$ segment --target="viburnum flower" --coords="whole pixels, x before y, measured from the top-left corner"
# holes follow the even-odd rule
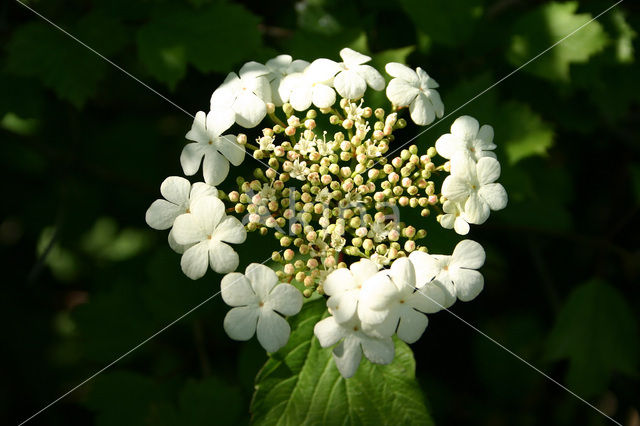
[[[310,170],[306,165],[305,161],[300,162],[297,158],[293,163],[290,173],[291,177],[303,181],[306,179],[306,175],[308,175]]]
[[[349,48],[345,48],[340,51],[340,55],[343,60],[339,65],[342,70],[338,72],[334,79],[334,86],[337,92],[344,98],[353,100],[361,98],[364,94],[368,86],[377,91],[384,89],[385,85],[385,81],[381,74],[373,67],[364,63],[371,61],[370,57],[357,52]]]
[[[417,341],[427,327],[428,319],[425,313],[435,313],[442,309],[442,305],[445,301],[445,295],[439,286],[427,284],[416,288],[416,273],[410,258],[399,258],[393,262],[390,269],[381,272],[367,282],[361,295],[357,313],[363,324],[363,329],[370,334],[382,337],[392,336],[395,331],[401,340],[410,343]]]
[[[295,73],[286,77],[283,83],[284,87],[283,90],[290,90],[289,102],[294,109],[299,111],[303,111],[309,108],[312,104],[319,108],[327,108],[332,106],[336,100],[336,93],[332,85],[334,76],[340,69],[339,65],[335,62],[328,59],[318,59],[313,62],[301,73]]]
[[[327,306],[330,312],[338,322],[342,323],[351,320],[356,312],[358,302],[360,293],[366,280],[374,275],[378,272],[378,268],[376,264],[368,259],[361,259],[360,261],[352,263],[348,269],[344,268],[337,269],[329,274],[326,278],[323,286],[325,294],[330,296],[327,302]]]
[[[290,90],[287,90],[286,85],[282,85],[285,77],[291,74],[302,72],[309,64],[307,61],[301,60],[295,60],[289,55],[278,55],[278,56],[267,61],[265,65],[269,72],[267,76],[270,83],[272,97],[272,101],[276,106],[280,106],[289,101]]]
[[[468,116],[461,116],[454,121],[451,127],[451,132],[440,136],[436,142],[435,146],[439,155],[447,159],[451,159],[457,152],[464,152],[476,161],[483,157],[489,157],[496,158],[495,152],[491,151],[497,147],[493,142],[494,132],[492,126],[488,125],[484,125],[480,128],[478,122],[475,118]]]
[[[209,196],[197,199],[191,206],[191,212],[178,216],[175,220],[173,227],[173,234],[177,243],[184,245],[194,244],[182,254],[181,265],[183,271],[190,279],[197,279],[203,277],[209,265],[215,272],[226,273],[235,270],[239,263],[238,254],[226,243],[233,243],[238,244],[244,242],[246,238],[246,230],[240,221],[232,216],[226,216],[224,203],[216,197]]]
[[[414,71],[405,65],[398,63],[388,63],[385,68],[388,74],[394,77],[387,86],[386,93],[389,100],[399,107],[409,106],[411,119],[418,125],[427,125],[434,121],[436,117],[441,118],[444,114],[444,105],[439,94],[435,89],[439,87],[438,83],[419,67]]]
[[[483,224],[488,218],[491,210],[501,210],[507,206],[507,195],[503,185],[494,182],[500,177],[500,163],[493,157],[481,157],[476,164],[465,152],[459,152],[451,159],[451,175],[444,180],[442,187],[442,195],[448,199],[463,206],[466,221],[475,224]]]
[[[272,269],[262,264],[253,263],[246,267],[244,275],[236,272],[227,274],[221,282],[221,292],[224,302],[233,307],[226,315],[224,321],[224,329],[231,338],[242,341],[250,339],[256,333],[259,343],[269,352],[275,352],[287,343],[290,333],[290,327],[288,323],[281,315],[289,316],[297,314],[302,306],[302,294],[293,286],[286,283],[278,283],[278,277]]]
[[[333,357],[337,367],[343,377],[348,378],[352,377],[356,372],[361,360],[363,352],[366,358],[373,363],[380,364],[388,364],[393,361],[395,349],[392,337],[374,337],[363,332],[361,323],[356,316],[350,321],[343,323],[336,322],[335,317],[331,316],[318,322],[314,327],[314,333],[323,349],[332,346],[340,342],[333,350]]]
[[[484,280],[482,274],[476,270],[484,264],[485,258],[485,252],[481,245],[471,240],[463,240],[456,245],[452,255],[432,255],[422,252],[413,252],[409,256],[415,267],[418,287],[435,283],[445,290],[446,299],[442,306],[448,308],[455,302],[456,298],[466,302],[475,298],[482,290],[484,286]]]
[[[443,204],[442,209],[444,214],[439,217],[439,221],[442,227],[446,229],[454,229],[457,234],[462,235],[467,235],[470,229],[469,223],[465,219],[464,212],[460,205],[450,200],[446,200]]]
[[[190,131],[185,135],[186,139],[193,141],[183,148],[180,158],[180,162],[184,172],[187,176],[194,175],[199,169],[202,162],[204,181],[211,185],[218,185],[227,177],[229,169],[229,162],[236,166],[242,163],[245,153],[245,147],[237,143],[237,138],[232,135],[221,135],[229,127],[216,127],[220,123],[215,121],[213,112],[206,114],[200,110],[196,115]]]
[[[232,110],[235,114],[234,118],[236,123],[246,128],[255,127],[267,114],[266,103],[271,101],[271,87],[267,76],[270,71],[266,66],[255,62],[248,62],[240,69],[239,75],[233,72],[229,73],[227,77],[220,87],[213,92],[210,102],[210,110],[215,113],[222,113]]]

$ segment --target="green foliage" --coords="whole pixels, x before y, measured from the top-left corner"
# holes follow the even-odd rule
[[[393,423],[423,425],[432,424],[419,387],[415,379],[415,361],[412,353],[406,344],[396,340],[396,356],[392,364],[385,366],[375,365],[363,359],[356,375],[349,379],[343,379],[335,366],[330,348],[322,349],[313,334],[313,326],[327,313],[323,299],[305,304],[302,311],[292,321],[293,332],[287,345],[271,356],[256,378],[256,387],[251,406],[253,424],[261,425],[283,424],[296,425],[309,423],[361,425],[372,424],[389,424]]]
[[[532,156],[541,155],[546,155],[553,142],[554,133],[548,124],[543,121],[541,117],[532,111],[527,105],[516,102],[509,102],[502,105],[499,112],[503,125],[499,125],[501,142],[504,144],[504,147],[509,163],[514,164],[521,160]]]
[[[637,324],[633,314],[623,296],[616,288],[603,281],[595,279],[574,289],[559,315],[547,342],[547,357],[551,360],[569,359],[569,368],[566,379],[568,387],[586,397],[595,396],[606,389],[613,372],[621,372],[631,375],[637,374],[639,349]]]
[[[556,81],[565,81],[570,79],[570,65],[574,63],[583,63],[606,46],[608,38],[600,23],[596,21],[586,24],[593,18],[589,13],[577,14],[578,2],[559,3],[553,2],[543,5],[519,19],[515,22],[510,48],[507,54],[508,59],[514,66],[519,66],[570,34],[573,34],[542,56],[527,66],[524,71],[545,79]],[[540,28],[544,31],[541,35]]]

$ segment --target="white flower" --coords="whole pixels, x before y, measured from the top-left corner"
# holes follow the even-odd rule
[[[290,172],[290,176],[299,180],[304,181],[307,175],[309,174],[310,170],[306,165],[305,161],[300,162],[297,158],[292,165],[292,168]]]
[[[419,287],[433,283],[440,286],[445,292],[446,299],[443,305],[446,309],[455,302],[456,297],[462,301],[469,301],[475,298],[483,289],[484,281],[482,274],[476,270],[484,264],[485,258],[485,252],[481,245],[471,240],[463,240],[457,244],[451,256],[441,255],[432,255],[418,251],[413,252],[408,256],[414,265],[418,279],[417,286]]]
[[[396,227],[396,225],[393,221],[386,224],[382,222],[375,221],[375,222],[371,224],[370,229],[367,235],[368,237],[373,239],[376,242],[381,242],[387,239],[389,233],[392,229]]]
[[[232,111],[235,115],[234,119],[237,124],[246,128],[254,128],[266,115],[266,103],[271,101],[271,89],[267,75],[270,71],[265,66],[256,62],[248,62],[241,68],[238,75],[231,71],[220,87],[214,91],[211,97],[211,112]]]
[[[185,135],[186,139],[193,141],[184,147],[180,156],[180,160],[184,173],[188,176],[194,175],[199,169],[202,161],[203,174],[205,182],[211,185],[216,185],[225,180],[229,170],[229,162],[236,166],[242,163],[245,153],[245,147],[238,144],[235,135],[221,135],[228,127],[218,127],[219,123],[215,122],[213,112],[206,114],[200,110],[196,115],[190,131]]]
[[[469,224],[465,219],[464,211],[462,209],[460,205],[450,200],[446,200],[442,206],[444,213],[439,219],[441,226],[446,229],[454,229],[457,234],[462,235],[467,235],[470,229]]]
[[[223,300],[229,305],[235,307],[226,314],[224,321],[224,329],[232,339],[242,341],[249,340],[255,333],[262,347],[269,352],[275,352],[287,343],[290,333],[290,326],[281,315],[289,316],[297,314],[300,310],[303,302],[301,293],[294,286],[284,283],[278,284],[278,279],[275,272],[268,267],[261,264],[253,263],[246,268],[244,275],[236,272],[228,274],[221,280],[221,291]]]
[[[399,63],[388,63],[385,68],[388,74],[394,77],[389,83],[387,87],[386,92],[388,99],[396,105],[401,107],[405,106],[409,106],[411,119],[418,125],[427,125],[434,121],[436,116],[440,119],[444,114],[444,107],[439,94],[434,88],[440,87],[435,80],[428,76],[426,72],[419,67],[414,72],[411,68]]]
[[[333,195],[331,191],[330,192],[328,187],[324,187],[316,196],[315,201],[317,203],[323,204],[327,206],[333,197]]]
[[[184,252],[181,261],[182,270],[190,279],[197,279],[203,277],[209,265],[215,272],[226,273],[236,269],[239,262],[238,254],[226,243],[243,243],[246,238],[246,230],[240,221],[236,218],[225,214],[225,207],[222,201],[215,197],[210,196],[200,198],[191,204],[191,213],[181,215],[176,218],[173,227],[173,235],[177,243],[182,245],[195,244]]]
[[[318,151],[318,153],[322,156],[327,156],[333,153],[333,147],[334,147],[333,143],[318,139],[317,141],[316,139],[316,147]]]
[[[160,192],[165,199],[159,199],[154,201],[147,211],[145,218],[148,225],[154,229],[163,230],[171,228],[175,220],[179,215],[190,212],[190,205],[200,197],[209,196],[217,197],[217,189],[213,186],[200,182],[192,184],[187,179],[180,177],[172,176],[165,179],[161,185]],[[168,238],[169,245],[175,251],[182,254],[190,246],[184,246],[177,243],[173,235],[173,231],[170,231]]]
[[[350,321],[342,324],[337,322],[335,317],[331,316],[320,321],[314,326],[314,333],[318,339],[321,346],[325,348],[340,342],[333,350],[333,357],[339,371],[344,378],[352,377],[356,372],[362,357],[362,352],[372,363],[381,364],[388,364],[393,361],[395,348],[391,337],[380,338],[367,335],[362,331],[362,327],[356,316]]]
[[[370,260],[374,262],[379,268],[382,268],[390,263],[390,259],[384,255],[381,255],[377,252],[370,256]]]
[[[292,60],[291,55],[280,55],[275,58],[268,60],[265,65],[269,72],[267,77],[270,82],[272,97],[272,101],[276,106],[280,106],[289,100],[290,91],[283,83],[286,76],[292,74],[302,72],[310,64],[306,61],[302,60]]]
[[[481,157],[476,164],[465,152],[460,152],[451,159],[451,175],[444,180],[442,187],[442,195],[448,199],[463,206],[466,221],[475,224],[483,224],[488,218],[491,210],[500,210],[507,206],[507,193],[501,184],[495,182],[500,175],[500,163],[493,157]]]
[[[340,51],[340,55],[343,61],[340,66],[343,70],[338,72],[334,79],[334,86],[337,92],[343,97],[349,99],[360,99],[364,94],[368,85],[373,89],[378,91],[384,89],[385,81],[381,74],[374,68],[369,65],[362,65],[371,60],[371,58],[349,48],[345,48]]]
[[[408,343],[412,343],[418,340],[428,325],[428,319],[425,313],[435,313],[442,309],[442,305],[445,300],[445,296],[441,288],[435,285],[425,285],[418,289],[416,287],[416,274],[412,262],[406,257],[395,260],[389,270],[384,270],[375,276],[369,279],[361,294],[358,309],[358,315],[363,324],[363,329],[370,334],[381,337],[392,336],[395,331],[399,338]]]
[[[451,132],[440,136],[435,145],[438,154],[444,158],[450,159],[457,153],[461,151],[466,153],[476,161],[483,157],[496,157],[495,153],[491,151],[497,147],[493,142],[494,133],[493,128],[489,125],[484,125],[480,128],[478,122],[475,118],[468,116],[461,116],[454,121],[451,127]]]
[[[315,151],[316,142],[314,140],[310,140],[303,138],[301,138],[298,143],[294,146],[294,149],[298,151],[301,155],[305,156]]]
[[[259,193],[261,199],[265,204],[272,201],[276,201],[277,199],[276,194],[276,190],[271,186],[265,183],[262,187]]]
[[[273,143],[274,139],[270,136],[263,136],[259,138],[257,138],[257,141],[259,145],[260,150],[267,151],[273,151],[275,148],[275,144]]]
[[[356,313],[357,306],[361,290],[366,280],[374,275],[378,272],[378,268],[376,264],[370,260],[363,259],[359,261],[352,263],[348,269],[344,268],[337,269],[328,275],[323,285],[323,288],[326,295],[330,296],[327,302],[327,306],[330,312],[340,324],[341,323],[351,320]]]
[[[307,110],[313,104],[319,108],[327,108],[332,106],[336,100],[336,93],[332,86],[334,76],[341,68],[337,63],[328,59],[321,58],[316,60],[312,63],[301,73],[292,74],[286,77],[283,83],[285,90],[290,90],[290,94],[289,101],[293,108],[299,111]]]

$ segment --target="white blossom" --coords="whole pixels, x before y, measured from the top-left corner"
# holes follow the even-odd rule
[[[258,142],[260,150],[267,151],[273,151],[275,148],[274,140],[273,137],[269,136],[263,136],[255,140]]]
[[[376,242],[381,242],[387,239],[388,235],[391,230],[397,226],[397,224],[393,222],[386,223],[382,222],[374,221],[370,226],[367,236],[372,239]]]
[[[418,340],[428,325],[428,319],[425,313],[435,313],[442,309],[442,305],[445,300],[445,295],[439,286],[429,284],[416,289],[416,272],[412,263],[408,258],[404,257],[394,261],[389,270],[384,270],[368,280],[361,294],[358,309],[358,315],[363,324],[364,331],[372,335],[382,337],[391,337],[395,331],[400,339],[408,343],[412,343]]]
[[[439,94],[434,88],[440,87],[435,80],[419,67],[414,71],[405,65],[398,63],[388,63],[385,68],[388,74],[394,77],[387,86],[386,93],[389,100],[399,107],[409,106],[411,119],[418,125],[427,125],[434,121],[436,116],[440,119],[444,114],[444,106]]]
[[[221,282],[221,290],[223,301],[233,307],[226,315],[224,321],[224,329],[232,339],[243,341],[248,340],[256,333],[259,343],[269,352],[275,352],[287,343],[290,333],[290,326],[281,315],[289,316],[297,314],[300,310],[303,302],[301,293],[294,286],[284,283],[279,283],[275,272],[267,266],[253,262],[246,269],[244,275],[236,272],[227,274]]]
[[[291,74],[302,72],[309,64],[307,61],[301,60],[293,60],[290,55],[280,55],[267,61],[265,65],[269,72],[267,76],[271,87],[272,101],[276,106],[280,106],[289,101],[290,90],[287,90],[286,84],[283,84],[285,77]]]
[[[386,256],[380,254],[376,252],[370,256],[370,260],[374,262],[378,267],[378,268],[382,268],[390,263],[390,259]]]
[[[300,162],[298,158],[293,162],[291,171],[289,172],[291,177],[299,180],[304,181],[311,170],[306,166],[306,161]]]
[[[327,306],[330,312],[338,322],[342,323],[351,320],[356,313],[359,296],[363,286],[367,279],[378,273],[378,268],[376,264],[370,260],[366,259],[361,259],[360,261],[352,263],[348,269],[344,268],[337,269],[328,275],[323,285],[323,288],[326,295],[330,296],[327,302]]]
[[[328,187],[324,187],[321,191],[320,190],[316,196],[315,201],[317,203],[319,203],[328,206],[329,203],[333,197],[333,195],[331,191],[330,191]]]
[[[340,51],[340,55],[343,60],[339,65],[342,70],[338,72],[334,79],[334,86],[337,92],[343,97],[349,99],[358,99],[362,97],[366,91],[367,85],[373,89],[378,91],[384,89],[385,83],[384,78],[374,67],[364,64],[372,59],[368,56],[364,55],[349,48],[345,48]]]
[[[204,181],[211,185],[221,184],[228,174],[230,161],[235,167],[243,162],[245,151],[245,147],[237,143],[236,137],[232,135],[221,135],[228,127],[218,127],[219,122],[215,121],[213,112],[206,113],[199,111],[196,115],[190,131],[185,135],[186,139],[193,141],[184,147],[180,156],[180,160],[184,173],[188,176],[194,175],[199,169],[202,162]]]
[[[454,229],[457,234],[462,235],[467,235],[470,229],[469,224],[466,220],[464,212],[460,205],[450,200],[446,200],[443,204],[442,208],[444,212],[438,219],[442,227],[446,229]]]
[[[271,101],[271,87],[267,76],[270,72],[267,67],[256,62],[249,62],[244,65],[237,74],[233,72],[229,73],[227,77],[220,87],[213,92],[210,103],[211,112],[233,111],[235,123],[246,128],[252,128],[258,125],[266,115],[266,103]]]
[[[451,174],[444,181],[442,187],[442,195],[448,199],[463,206],[465,220],[470,223],[477,224],[483,224],[488,218],[491,210],[500,210],[507,206],[507,194],[503,186],[495,181],[500,177],[500,163],[493,157],[481,157],[476,164],[465,152],[460,152],[451,159]]]
[[[446,299],[443,305],[446,309],[453,304],[457,298],[463,301],[469,301],[475,298],[483,289],[484,281],[482,274],[476,270],[484,264],[485,258],[485,252],[481,245],[471,240],[463,240],[457,244],[451,256],[441,255],[432,255],[418,251],[413,252],[408,256],[415,266],[418,287],[433,283],[439,286],[444,290]]]
[[[318,322],[314,327],[314,333],[318,339],[320,344],[324,348],[332,346],[340,342],[333,350],[333,357],[339,371],[344,378],[350,378],[355,374],[362,358],[362,352],[372,363],[381,364],[388,364],[393,361],[395,348],[391,337],[380,338],[368,335],[362,331],[362,327],[357,317],[346,323],[337,323],[335,317],[331,316]]]
[[[239,261],[238,255],[227,243],[239,244],[244,242],[246,238],[246,230],[242,224],[237,218],[226,215],[224,203],[216,197],[209,196],[200,198],[191,204],[190,213],[182,214],[176,218],[173,227],[173,235],[177,243],[183,245],[193,245],[184,252],[181,259],[181,266],[184,273],[191,279],[197,279],[203,277],[209,265],[215,272],[222,273],[231,272],[237,268]]]
[[[457,152],[465,152],[476,161],[483,157],[491,157],[496,158],[495,152],[491,151],[497,147],[493,142],[494,133],[493,128],[489,125],[484,125],[480,128],[478,122],[475,118],[468,116],[461,116],[454,121],[451,127],[451,133],[444,134],[437,140],[435,146],[439,155],[447,159],[451,159]]]
[[[295,73],[285,77],[283,83],[285,90],[290,90],[289,102],[295,110],[302,111],[307,110],[312,104],[319,108],[327,108],[332,106],[336,100],[336,95],[333,85],[333,77],[341,68],[337,63],[328,59],[321,58],[316,60],[312,63],[301,73]]]
[[[314,140],[304,139],[306,138],[302,138],[292,147],[302,155],[305,156],[315,151],[316,142]]]

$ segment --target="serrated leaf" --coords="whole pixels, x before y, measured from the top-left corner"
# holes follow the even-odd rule
[[[385,366],[374,365],[363,359],[356,375],[349,379],[343,379],[335,366],[330,349],[322,349],[313,334],[313,327],[326,313],[324,299],[305,304],[302,311],[292,321],[293,332],[287,345],[271,356],[256,378],[256,388],[251,405],[252,423],[259,425],[340,424],[346,425],[379,424],[427,425],[432,424],[419,386],[415,380],[415,362],[408,346],[400,341],[396,341],[396,355],[392,364]]]
[[[17,29],[9,41],[7,47],[7,70],[16,75],[36,78],[45,86],[54,90],[61,99],[67,100],[77,107],[81,107],[96,90],[106,71],[106,66],[103,60],[59,31],[47,24],[39,22],[30,22]]]
[[[569,368],[566,379],[567,386],[586,397],[597,395],[605,390],[612,373],[617,371],[627,374],[636,374],[638,361],[638,329],[633,313],[619,291],[607,283],[596,278],[574,289],[560,313],[547,343],[547,357],[551,360],[569,359]]]
[[[252,59],[253,54],[261,47],[261,37],[258,29],[259,19],[241,6],[233,4],[215,3],[195,10],[173,5],[168,5],[156,11],[149,22],[138,31],[137,40],[140,59],[152,76],[172,87],[185,76],[187,64],[191,64],[201,72],[227,72],[235,65],[243,61]]]
[[[543,121],[541,117],[530,109],[527,105],[516,102],[509,102],[501,105],[499,114],[500,120],[495,124],[499,132],[496,143],[503,144],[510,164],[514,164],[525,158],[533,156],[542,156],[546,155],[548,149],[552,146],[554,133],[549,124]]]
[[[601,24],[596,21],[588,23],[593,17],[587,13],[580,14],[576,13],[578,2],[559,3],[553,2],[542,5],[515,22],[513,29],[513,34],[510,47],[507,53],[507,58],[514,66],[520,66],[554,44],[575,31],[575,32],[550,50],[526,66],[523,71],[530,73],[542,78],[554,81],[566,81],[570,79],[570,64],[575,63],[583,63],[588,61],[590,57],[599,52],[607,45],[608,38]]]
[[[401,0],[400,4],[418,29],[435,42],[447,46],[459,46],[471,37],[479,20],[483,13],[483,0]]]

